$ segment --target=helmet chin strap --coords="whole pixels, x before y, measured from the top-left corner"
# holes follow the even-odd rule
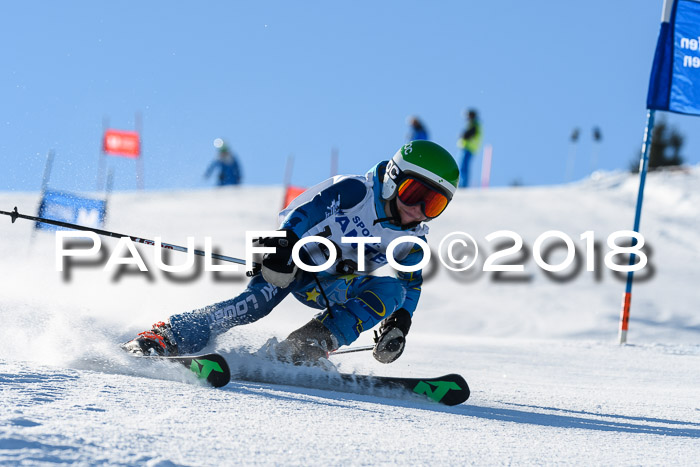
[[[402,230],[406,230],[411,229],[418,226],[422,222],[420,221],[413,222],[403,225],[401,221],[400,215],[397,215],[398,211],[397,200],[396,196],[389,201],[389,217],[380,218],[376,219],[373,223],[375,225],[378,223],[386,221],[390,221],[394,224],[401,227]]]
[[[401,225],[400,218],[393,213],[397,212],[396,202],[396,198],[394,198],[389,201],[389,208],[388,212],[389,216],[377,219],[373,222],[373,226],[381,222],[389,221],[396,225]]]

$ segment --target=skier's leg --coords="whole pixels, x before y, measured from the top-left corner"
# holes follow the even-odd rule
[[[291,333],[286,339],[281,342],[277,343],[275,338],[270,340],[266,346],[272,345],[274,348],[274,357],[282,361],[295,364],[316,364],[321,359],[327,358],[329,352],[333,351],[339,347],[338,341],[328,328],[326,328],[318,319],[313,319],[305,325]]]
[[[281,289],[266,282],[261,275],[257,275],[249,283],[247,288],[235,298],[217,303],[197,310],[171,316],[169,320],[180,353],[183,354],[196,352],[202,349],[212,337],[223,333],[236,326],[254,322],[269,314],[294,288],[294,283],[285,289]]]
[[[392,277],[361,276],[356,278],[352,281],[348,290],[348,299],[343,303],[339,303],[332,306],[332,314],[327,311],[323,312],[315,318],[326,327],[337,340],[337,347],[350,344],[356,340],[363,331],[370,329],[382,320],[388,317],[403,304],[405,297],[405,291],[401,281]]]
[[[402,305],[405,299],[405,291],[399,279],[389,277],[359,276],[345,276],[337,279],[322,281],[323,295],[313,281],[293,291],[296,298],[306,305],[322,309],[326,308],[324,293],[331,302],[332,314],[327,311],[322,312],[309,322],[289,335],[285,340],[279,343],[274,342],[275,358],[297,364],[306,363],[315,363],[342,345],[346,345],[356,340],[360,333],[371,328],[384,318],[389,316]]]
[[[170,316],[169,321],[156,323],[151,330],[141,333],[133,340],[123,345],[126,350],[137,353],[166,355],[189,354],[197,352],[207,345],[211,338],[228,330],[235,326],[254,322],[270,313],[273,308],[277,305],[298,285],[296,281],[283,290],[268,283],[259,274],[250,281],[246,290],[235,298],[204,307],[204,308]],[[303,274],[297,280],[303,283]]]

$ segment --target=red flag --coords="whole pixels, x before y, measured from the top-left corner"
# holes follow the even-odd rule
[[[132,158],[138,158],[140,155],[140,140],[138,132],[134,131],[126,131],[109,129],[104,133],[103,148],[104,152],[108,154],[117,155]]]
[[[283,203],[283,209],[289,206],[290,203],[301,194],[306,190],[306,188],[294,186],[289,186],[286,188],[285,197]]]

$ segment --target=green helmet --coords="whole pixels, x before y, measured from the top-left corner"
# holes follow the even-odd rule
[[[441,146],[433,142],[424,140],[410,141],[400,148],[388,163],[383,180],[382,193],[382,198],[389,200],[396,198],[399,185],[407,178],[414,178],[427,184],[446,196],[448,200],[451,200],[458,186],[459,174],[459,168],[451,154]]]

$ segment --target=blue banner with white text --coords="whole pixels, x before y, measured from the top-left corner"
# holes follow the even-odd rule
[[[665,0],[669,3],[664,12],[651,73],[646,108],[695,115],[700,115],[700,0]]]
[[[106,201],[102,200],[82,197],[71,193],[46,189],[39,208],[38,216],[41,217],[64,222],[76,224],[88,227],[99,228],[103,227],[106,211]],[[44,223],[36,222],[35,228],[43,230],[66,230],[64,228]]]

